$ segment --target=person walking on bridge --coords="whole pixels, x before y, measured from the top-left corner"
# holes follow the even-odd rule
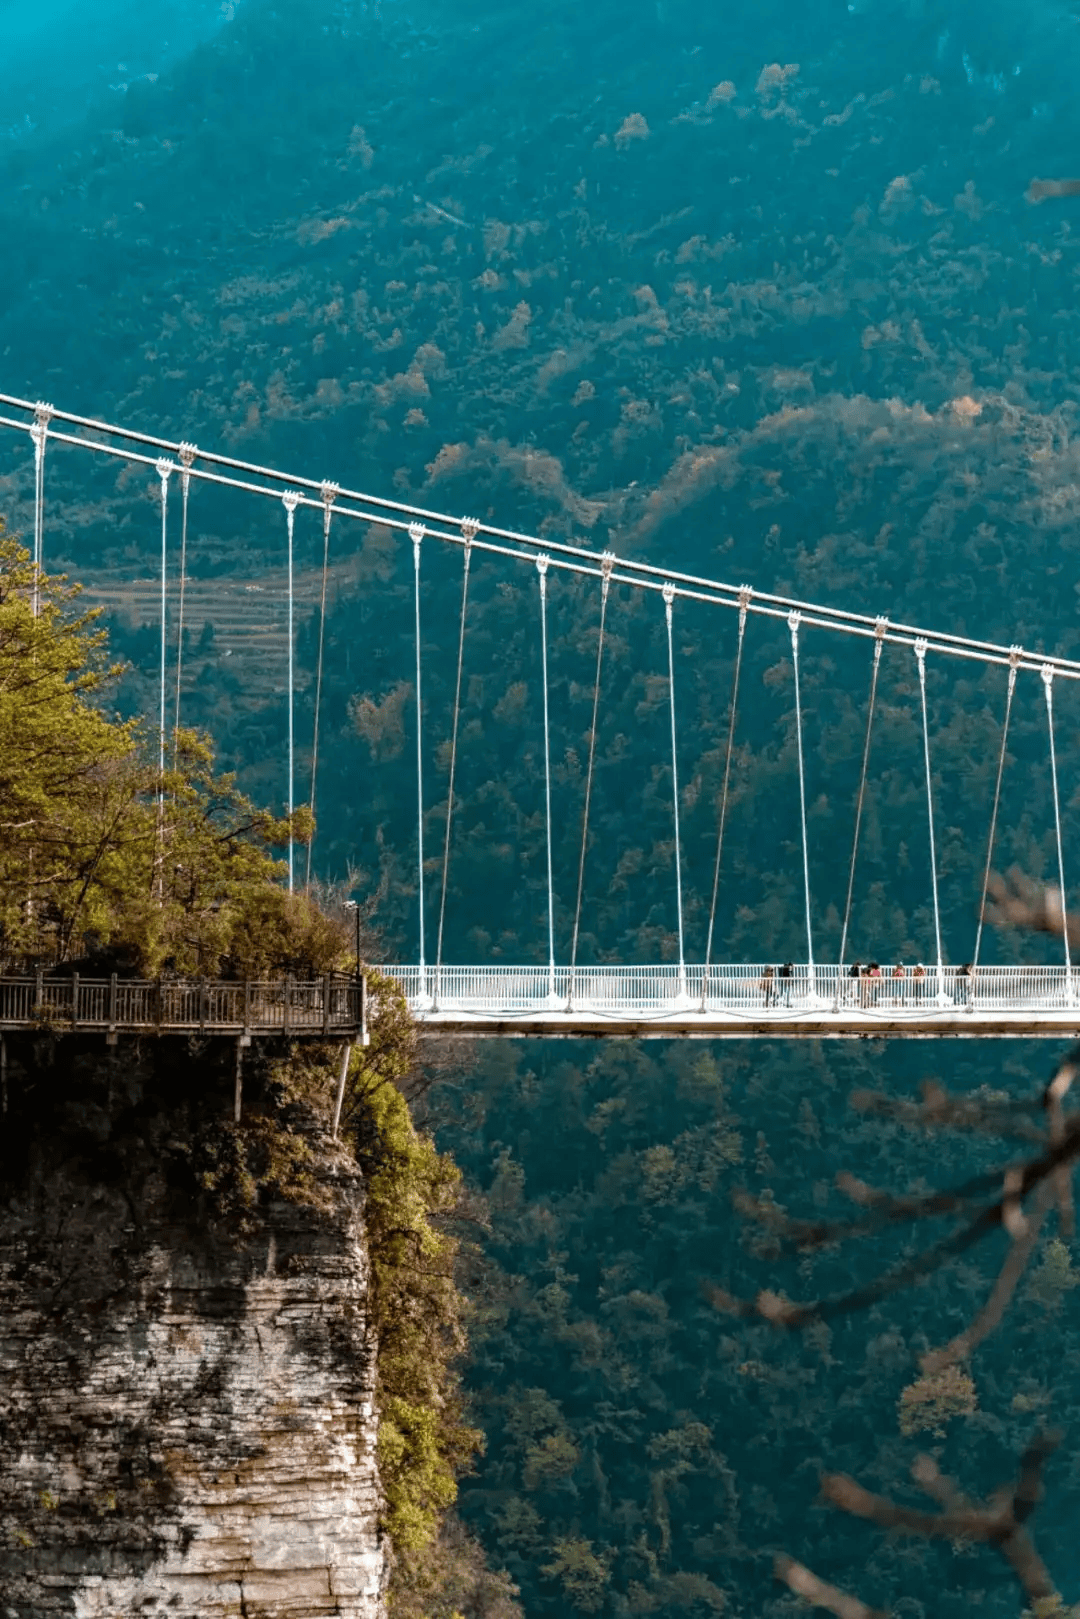
[[[765,1008],[770,1009],[773,1003],[775,987],[775,974],[773,965],[766,965],[763,970],[759,986],[763,994]]]
[[[792,986],[794,974],[793,962],[786,962],[779,969],[780,990],[783,997],[783,1004],[790,1009],[792,1002]]]

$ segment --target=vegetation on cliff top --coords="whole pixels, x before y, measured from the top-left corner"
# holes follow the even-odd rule
[[[314,974],[341,964],[343,929],[306,896],[286,894],[277,882],[285,867],[274,854],[290,837],[306,842],[313,822],[304,807],[285,820],[253,807],[229,775],[216,774],[206,740],[185,729],[171,737],[171,758],[162,777],[155,742],[141,722],[110,716],[101,705],[122,666],[108,663],[104,632],[95,626],[96,613],[75,610],[77,589],[50,577],[40,579],[38,613],[33,610],[34,569],[26,551],[0,530],[0,966],[57,964],[88,958],[152,977],[164,971],[211,976],[258,976],[270,970]]]

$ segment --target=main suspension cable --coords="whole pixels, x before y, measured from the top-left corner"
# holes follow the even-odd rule
[[[102,436],[127,440],[177,456],[181,445],[170,440],[0,393],[0,405],[26,412],[45,410],[54,420],[99,436],[49,431],[52,440],[152,466],[154,459],[102,440]],[[320,501],[318,481],[214,452],[199,451],[204,466],[193,475],[276,499],[280,491],[246,481],[255,476],[309,490],[303,502],[317,507]],[[430,537],[460,543],[459,518],[397,500],[343,487],[342,499],[367,505],[374,511],[345,513],[365,522],[383,521],[391,528],[406,530],[414,520],[423,523]],[[870,637],[875,633],[873,619],[867,614],[822,607],[812,603],[757,590],[751,611],[780,619],[797,610],[805,623]],[[622,571],[617,580],[660,591],[662,581],[674,584],[678,595],[693,597],[698,589],[725,592],[724,597],[703,597],[727,608],[737,606],[738,590],[730,584],[625,559],[616,565]],[[484,536],[549,553],[550,565],[599,574],[600,554],[570,542],[557,542],[483,522],[479,530]],[[927,638],[938,652],[1008,665],[1008,647],[942,631],[931,635],[913,625],[891,624],[888,640],[913,647],[915,639]],[[1080,679],[1080,661],[1050,656],[1047,660],[1062,677]],[[26,422],[0,416],[0,426],[26,432]],[[524,560],[533,560],[529,553],[517,550],[506,553]],[[242,474],[238,478],[214,472],[211,467]],[[1034,661],[1026,655],[1022,667],[1035,667]],[[446,525],[454,532],[436,533],[440,525]]]
[[[928,815],[929,840],[937,964],[937,994],[940,1001],[944,995],[942,950],[934,822],[925,669],[926,642],[920,639],[916,644],[915,651],[919,677]]]
[[[879,619],[879,633],[875,641],[865,736],[846,899],[839,955],[839,963],[842,969],[844,965],[852,905],[857,856],[866,789],[873,722],[880,665],[887,620]]]
[[[809,875],[807,822],[806,815],[803,747],[798,638],[801,615],[797,612],[792,612],[788,619],[792,645],[800,803],[805,911],[808,957],[808,989],[811,997],[816,996],[816,978],[813,948]]]
[[[472,550],[471,537],[475,529],[472,520],[467,519],[462,522],[466,540],[463,552],[463,570],[458,652],[453,715],[442,877],[438,927],[433,1011],[439,1008],[444,927],[456,770],[456,755],[459,727],[468,590]]]
[[[599,579],[603,555],[574,543],[563,544],[484,523],[473,547],[520,562],[535,562],[535,548],[548,547],[550,568]],[[378,522],[392,531],[404,533],[414,525],[410,515],[427,520],[427,535],[444,543],[461,544],[460,518],[362,492],[342,489],[342,499],[358,504],[336,508],[341,517],[368,524]],[[676,596],[735,611],[739,605],[739,588],[724,582],[622,559],[617,561],[612,581],[661,594],[664,583],[674,583]],[[301,497],[300,505],[320,508],[319,485],[311,480],[200,449],[201,466],[191,469],[194,478],[262,497],[280,499],[279,489],[250,481],[253,476],[282,483],[290,480],[317,493]],[[874,638],[876,621],[866,614],[846,611],[756,590],[749,612],[778,620],[787,618],[791,609],[799,612],[805,625],[869,639]],[[1010,648],[942,631],[932,632],[892,621],[886,638],[890,644],[913,648],[917,639],[926,639],[935,653],[1008,668]],[[98,439],[59,431],[54,423],[49,440],[152,468],[156,458]],[[179,444],[152,436],[56,410],[54,420],[179,453]],[[1080,679],[1080,660],[1023,653],[1020,668],[1037,671],[1047,662],[1061,678]],[[0,428],[26,432],[27,423],[0,415]],[[0,402],[27,411],[35,408],[28,402],[0,393]],[[214,468],[233,468],[250,476],[234,476]]]
[[[749,586],[740,588],[740,601],[737,649],[734,669],[724,772],[718,828],[717,848],[715,861],[702,986],[701,1012],[705,1011],[711,971],[711,956],[718,899],[722,852],[727,813],[738,695],[748,609],[752,592]]]
[[[601,604],[591,726],[589,736],[589,749],[583,810],[582,835],[570,963],[570,972],[567,1011],[573,1010],[574,985],[583,893],[583,885],[588,839],[590,805],[594,767],[602,666],[607,608],[614,557],[613,553],[604,553],[601,583]]]
[[[677,762],[677,737],[673,650],[673,602],[676,590],[673,584],[666,583],[663,592],[667,635],[672,761],[673,808],[678,939],[678,993],[681,999],[686,993],[686,986],[680,829],[679,798]]]
[[[1011,712],[1017,676],[1017,662],[1013,662],[1009,670],[1006,701],[989,832],[972,965],[972,972],[978,966],[994,847]],[[1020,649],[1016,647],[1017,661]]]
[[[1062,932],[1066,973],[1066,993],[1070,1005],[1073,999],[1070,944],[1068,933],[1068,919],[1064,873],[1062,839],[1052,700],[1054,672],[1053,667],[1047,666],[1042,669],[1048,724],[1057,853],[1059,876],[1059,889]]]
[[[323,677],[329,542],[333,503],[338,493],[337,485],[327,482],[322,485],[324,511],[323,516],[323,550],[315,695],[309,807],[313,820],[315,816],[321,705]],[[315,830],[314,825],[307,846],[305,868],[305,890],[310,888],[312,859]]]

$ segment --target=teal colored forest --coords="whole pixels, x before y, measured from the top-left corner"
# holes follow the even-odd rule
[[[683,0],[491,5],[478,0],[259,0],[170,6],[156,29],[107,4],[96,31],[56,0],[37,31],[23,0],[0,3],[8,67],[0,116],[0,389],[263,463],[687,571],[1000,642],[1080,657],[1076,446],[1080,201],[1031,184],[1080,174],[1076,16],[1051,0],[753,1],[704,10]],[[1001,1233],[904,1292],[794,1334],[718,1310],[713,1289],[814,1298],[870,1281],[924,1240],[911,1225],[792,1258],[780,1223],[842,1214],[838,1171],[914,1196],[1003,1162],[1001,1143],[851,1109],[858,1088],[908,1099],[928,1077],[966,1095],[1036,1099],[1060,1052],[1035,1044],[541,1044],[438,1051],[421,1116],[463,1168],[473,1199],[469,1389],[488,1447],[460,1488],[460,1513],[533,1615],[788,1616],[802,1606],[771,1574],[778,1549],[902,1619],[1021,1613],[1019,1588],[986,1546],[883,1534],[821,1502],[823,1470],[915,1502],[911,1462],[926,1450],[973,1496],[996,1488],[1042,1423],[1065,1429],[1036,1519],[1039,1545],[1066,1600],[1080,1600],[1073,1522],[1080,1500],[1080,1321],[1074,1248],[1050,1223],[1008,1317],[943,1394],[920,1385],[919,1360],[977,1310],[1005,1251]],[[387,961],[418,950],[412,552],[388,528],[333,525],[314,871],[369,904]],[[445,960],[546,960],[546,864],[536,573],[477,557],[470,584]],[[671,961],[676,950],[666,636],[662,606],[616,587],[609,603],[580,961]],[[192,495],[182,719],[209,732],[247,795],[279,814],[285,798],[284,513],[200,487]],[[714,957],[736,961],[806,959],[792,670],[787,628],[753,621],[747,629]],[[81,580],[130,666],[120,696],[126,711],[154,709],[157,644],[157,479],[54,447],[47,463],[46,564]],[[881,666],[849,955],[913,962],[935,953],[915,660],[890,647]],[[1005,699],[1005,671],[929,659],[928,692],[945,958],[971,959]],[[870,646],[806,630],[801,643],[813,929],[818,960],[838,953],[870,679]],[[674,623],[687,959],[703,958],[736,644],[735,616],[680,602]],[[556,955],[569,957],[600,608],[596,585],[552,582],[550,633]],[[423,553],[426,925],[437,924],[457,644],[461,557],[427,545]],[[1042,881],[1057,873],[1043,690],[1028,674],[1017,685],[994,860]],[[306,783],[313,710],[322,524],[299,514],[299,787]],[[1055,697],[1067,888],[1080,906],[1080,695],[1062,681]],[[33,467],[27,440],[1,436],[0,509],[12,533],[33,531]],[[1060,941],[1011,929],[984,935],[983,960],[1059,960]]]

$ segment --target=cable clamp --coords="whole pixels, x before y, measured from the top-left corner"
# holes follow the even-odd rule
[[[197,448],[193,443],[187,442],[182,442],[179,447],[179,456],[182,466],[186,469],[190,469],[199,452]]]
[[[34,407],[35,417],[33,424],[29,428],[30,435],[38,455],[42,452],[47,434],[49,422],[55,413],[53,405],[38,401]]]
[[[1015,672],[1018,668],[1023,655],[1023,648],[1017,644],[1012,644],[1009,649],[1009,667]]]
[[[166,491],[171,474],[176,468],[175,462],[162,456],[155,462],[155,469],[162,485],[162,494]]]
[[[600,568],[602,580],[605,584],[609,583],[615,566],[617,561],[616,553],[612,551],[603,551],[601,558]]]
[[[882,643],[887,632],[889,622],[887,617],[882,616],[878,616],[875,621],[875,639],[879,645]]]
[[[414,565],[417,573],[419,575],[421,547],[421,543],[426,532],[425,527],[422,523],[414,521],[410,523],[408,532],[413,544],[414,556]]]
[[[738,602],[740,609],[744,612],[748,609],[754,594],[753,588],[748,585],[744,584],[739,587],[738,594]]]
[[[301,494],[296,491],[286,490],[282,496],[282,502],[290,519],[292,518],[302,498]]]
[[[1049,694],[1054,679],[1055,671],[1052,665],[1048,664],[1043,664],[1041,671],[1041,678]]]
[[[332,506],[340,492],[340,487],[335,483],[328,481],[323,481],[320,487],[320,493],[324,506],[328,507]]]
[[[479,520],[471,517],[465,517],[460,520],[461,533],[466,546],[471,546],[480,530]]]
[[[920,674],[923,670],[925,657],[928,647],[928,641],[924,638],[920,637],[915,640],[914,647],[915,656],[920,668]]]
[[[662,596],[666,607],[670,610],[671,606],[676,595],[676,587],[672,581],[667,581],[663,584],[662,591]]]

